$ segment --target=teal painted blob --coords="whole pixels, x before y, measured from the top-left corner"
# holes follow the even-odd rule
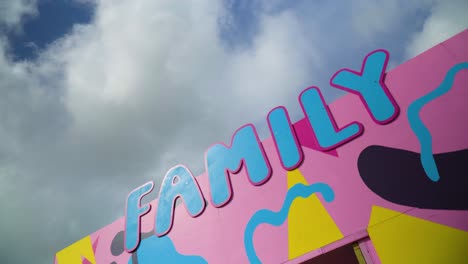
[[[154,236],[149,237],[149,238],[142,240],[137,252],[138,264],[150,264],[156,263],[175,264],[185,263],[190,264],[207,264],[207,261],[203,258],[199,256],[185,255],[180,254],[175,247],[171,239],[167,236],[160,237]],[[132,258],[130,258],[128,264],[137,264],[132,262]]]
[[[419,114],[422,108],[428,103],[447,93],[452,88],[455,77],[458,72],[464,69],[468,69],[468,62],[463,62],[452,67],[447,73],[443,81],[436,89],[414,101],[408,108],[407,115],[411,128],[419,140],[421,148],[421,155],[420,157],[422,165],[428,177],[435,182],[439,180],[440,176],[434,159],[432,145],[432,137],[429,131],[420,118]]]
[[[282,208],[277,213],[266,209],[259,210],[250,219],[246,227],[244,235],[244,242],[246,253],[251,264],[254,263],[256,264],[261,262],[256,253],[253,243],[253,236],[256,229],[260,224],[265,223],[275,226],[279,226],[287,219],[290,207],[295,199],[299,197],[306,198],[317,192],[320,192],[326,202],[330,202],[334,200],[334,193],[330,186],[324,183],[317,183],[310,185],[305,185],[299,183],[290,188],[287,193]]]

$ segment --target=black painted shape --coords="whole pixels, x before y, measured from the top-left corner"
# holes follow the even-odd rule
[[[111,253],[113,256],[117,256],[121,255],[124,251],[124,231],[119,231],[114,237],[111,243]]]
[[[452,152],[438,154],[434,155],[435,160],[439,170],[440,178],[439,182],[434,182],[429,179],[424,171],[420,161],[420,154],[410,151],[380,146],[369,146],[361,152],[358,161],[358,167],[360,175],[365,184],[375,193],[384,199],[397,204],[420,208],[431,209],[468,210],[468,149]]]
[[[111,243],[111,253],[113,256],[117,256],[121,255],[124,251],[124,231],[119,231],[114,237]],[[152,231],[150,232],[142,233],[140,239],[143,240],[152,236],[155,233]],[[138,264],[137,253],[136,255],[137,250],[133,252],[132,252],[131,256],[133,264]]]

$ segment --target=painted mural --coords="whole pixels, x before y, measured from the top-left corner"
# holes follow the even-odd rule
[[[298,102],[302,107],[305,117],[292,125],[285,107],[275,108],[266,116],[272,136],[260,142],[253,125],[246,125],[235,132],[230,145],[215,144],[205,152],[206,172],[194,177],[186,166],[178,165],[167,172],[159,191],[159,199],[141,205],[141,197],[154,190],[152,181],[144,184],[122,198],[127,204],[125,216],[58,252],[55,259],[56,264],[85,264],[217,263],[300,263],[355,241],[367,249],[362,253],[368,263],[468,263],[468,108],[465,103],[468,98],[468,29],[390,71],[386,69],[390,54],[384,50],[371,51],[363,60],[362,69],[342,69],[329,79],[332,86],[350,93],[327,106],[318,87],[307,88],[299,96]],[[180,206],[174,206],[177,198],[182,201]]]

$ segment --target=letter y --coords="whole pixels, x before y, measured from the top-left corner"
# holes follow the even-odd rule
[[[382,125],[391,122],[398,115],[399,109],[388,90],[383,81],[389,57],[389,53],[385,50],[376,50],[367,55],[362,66],[361,72],[357,72],[347,69],[343,69],[339,71],[331,78],[330,83],[333,86],[339,89],[354,93],[359,95],[371,116],[375,122]]]

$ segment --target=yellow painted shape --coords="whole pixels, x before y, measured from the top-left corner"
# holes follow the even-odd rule
[[[359,264],[366,264],[366,262],[360,247],[358,243],[356,243],[353,245],[353,249]]]
[[[294,200],[288,214],[288,251],[290,260],[343,238],[343,235],[316,195],[316,193],[307,198],[298,198]],[[298,169],[288,172],[287,179],[289,189],[297,183],[309,185]]]
[[[468,232],[400,213],[381,207],[374,206],[372,210],[370,223],[375,223],[368,228],[368,232],[378,254],[383,264],[404,264],[423,263],[428,264],[451,263],[449,264],[467,263],[468,257]],[[395,216],[383,222],[377,223],[375,219],[380,219],[391,214]]]
[[[93,264],[96,264],[94,253],[90,236],[86,236],[86,237],[80,240],[60,251],[56,253],[57,264],[82,264],[82,258],[85,258]]]
[[[373,206],[371,214],[371,217],[368,225],[369,227],[375,225],[402,214],[401,212],[390,210],[380,210],[385,208],[374,206]],[[375,210],[379,211],[377,212],[379,213],[374,213]]]

